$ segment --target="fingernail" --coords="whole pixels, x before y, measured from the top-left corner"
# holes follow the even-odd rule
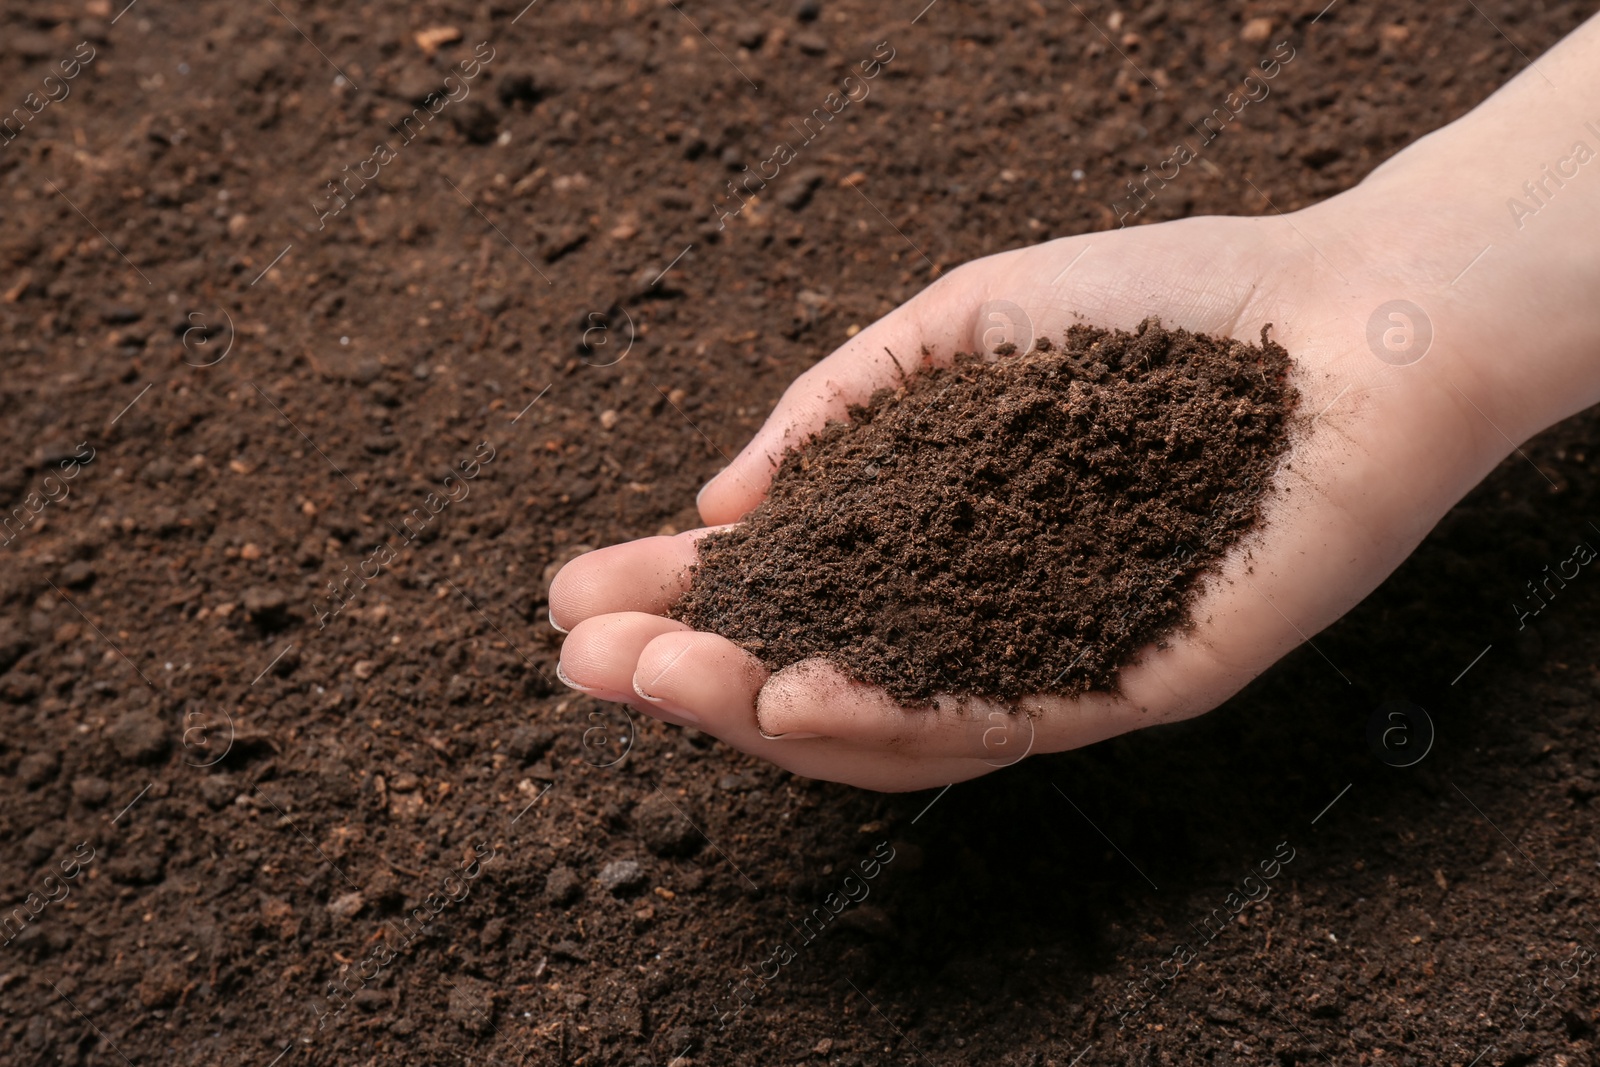
[[[660,711],[681,720],[682,724],[698,726],[702,723],[700,717],[695,713],[674,703],[652,696],[644,691],[636,682],[633,687],[636,694],[650,706],[646,711]]]
[[[565,673],[559,659],[555,668],[555,673],[559,681],[571,689],[587,694],[591,694],[598,691],[597,687],[591,687],[578,684],[571,680]]]
[[[547,621],[552,628],[562,635],[567,635],[570,629],[557,622],[552,611],[547,608]]]
[[[802,731],[797,731],[776,735],[770,735],[761,730],[761,735],[764,739],[777,741],[784,740],[816,739],[826,736],[822,734]]]

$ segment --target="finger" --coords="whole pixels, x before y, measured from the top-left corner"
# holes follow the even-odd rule
[[[550,623],[563,633],[584,620],[598,615],[632,611],[662,614],[683,595],[689,584],[689,570],[697,558],[695,542],[715,529],[703,528],[671,536],[655,536],[600,549],[577,557],[563,567],[552,580],[548,596]]]
[[[996,767],[1014,764],[1029,754],[1080,747],[1158,721],[1124,698],[1096,692],[1076,698],[1049,696],[1023,698],[1014,705],[982,698],[940,696],[928,707],[902,707],[881,688],[856,681],[825,660],[813,659],[778,671],[762,690],[758,704],[758,724],[763,734],[788,737],[822,735],[857,748],[874,748],[909,757],[975,759]]]
[[[593,616],[576,625],[563,643],[557,668],[558,677],[568,686],[597,698],[622,702],[636,702],[633,684],[635,666],[643,649],[654,639],[665,633],[688,630],[687,625],[657,615],[639,612],[625,612]]]
[[[759,737],[755,730],[754,701],[769,673],[758,659],[720,635],[684,629],[660,635],[645,646],[635,660],[629,683],[630,699],[645,701],[651,709],[669,712],[675,720],[703,729],[748,752]]]
[[[885,791],[906,791],[951,784],[984,774],[995,769],[977,760],[910,757],[894,753],[866,750],[827,739],[765,738],[757,726],[755,704],[769,672],[754,657],[719,635],[688,631],[665,633],[649,643],[639,657],[634,678],[635,704],[669,721],[690,723],[746,753],[758,756],[800,775]]]
[[[740,519],[763,498],[779,458],[791,447],[804,441],[829,421],[845,419],[849,405],[864,403],[877,389],[896,387],[922,366],[937,359],[948,360],[957,348],[970,348],[978,292],[975,272],[969,266],[948,274],[901,307],[868,327],[794,381],[755,437],[726,468],[705,485],[698,498],[701,515],[707,523],[729,523]]]

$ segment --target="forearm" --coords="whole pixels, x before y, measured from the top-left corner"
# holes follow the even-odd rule
[[[1415,302],[1431,320],[1435,351],[1418,371],[1437,374],[1472,395],[1517,441],[1600,400],[1600,21],[1599,16],[1585,24],[1467,116],[1412,145],[1341,197],[1304,213],[1314,234],[1321,217],[1361,218],[1360,233],[1327,233],[1327,256],[1363,290]]]

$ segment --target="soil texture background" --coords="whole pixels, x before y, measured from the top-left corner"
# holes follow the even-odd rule
[[[956,263],[1021,244],[1115,225],[1114,202],[1283,40],[1295,57],[1139,220],[1291,210],[1350,186],[1395,151],[1474,105],[1592,12],[1584,3],[1054,3],[679,2],[263,3],[57,0],[0,9],[0,113],[24,109],[0,155],[0,491],[27,519],[0,552],[0,919],[25,916],[0,953],[0,1064],[575,1064],[1594,1064],[1600,768],[1600,582],[1585,568],[1534,616],[1525,588],[1600,534],[1599,418],[1585,414],[1541,436],[1492,474],[1367,603],[1213,714],[935,792],[890,798],[794,778],[715,743],[561,691],[544,600],[552,568],[584,547],[694,526],[693,491],[752,435],[791,377]],[[764,160],[867,60],[880,71],[749,204],[729,199],[725,182]]]

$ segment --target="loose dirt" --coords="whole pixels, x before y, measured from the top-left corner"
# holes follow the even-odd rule
[[[891,798],[797,779],[709,740],[564,693],[550,678],[561,638],[545,621],[547,569],[578,549],[695,525],[694,491],[749,439],[793,377],[956,263],[1037,240],[1116,226],[1112,205],[1285,39],[1296,58],[1136,220],[1293,210],[1352,184],[1402,146],[1467,110],[1593,11],[1577,2],[1415,5],[1168,2],[1157,5],[916,3],[515,3],[390,5],[59,0],[0,15],[0,113],[38,110],[0,157],[0,505],[48,499],[0,561],[0,917],[40,909],[0,952],[0,1063],[65,1067],[148,1065],[733,1065],[1470,1064],[1589,1062],[1598,985],[1574,943],[1594,946],[1600,770],[1600,583],[1575,580],[1519,631],[1527,584],[1600,523],[1599,419],[1587,414],[1534,439],[1459,505],[1374,597],[1213,714],[933,793]],[[719,229],[729,178],[756,167],[886,40],[895,56],[792,165],[809,198],[757,198]],[[1296,855],[1255,904],[1150,1003],[1128,990],[1286,839]],[[886,837],[896,858],[741,1014],[730,996]],[[1409,770],[1383,765],[1366,745],[1372,712],[1394,696],[1423,705],[1438,728],[1431,754]],[[486,40],[494,52],[462,100],[422,105]],[[383,139],[396,153],[337,215],[329,181],[363,172]],[[415,35],[449,25],[463,35],[428,58]]]
[[[1181,625],[1206,576],[1259,518],[1275,465],[1288,447],[1290,417],[1299,396],[1288,380],[1291,360],[1263,329],[1260,346],[1167,329],[1150,319],[1132,333],[1074,326],[1059,347],[1044,339],[1028,354],[960,355],[951,367],[930,369],[894,393],[885,390],[783,457],[769,496],[742,524],[702,540],[691,588],[673,614],[699,629],[721,633],[752,651],[774,671],[809,657],[825,657],[859,680],[878,685],[903,702],[926,701],[940,692],[1014,700],[1024,694],[1110,688],[1135,651]]]

